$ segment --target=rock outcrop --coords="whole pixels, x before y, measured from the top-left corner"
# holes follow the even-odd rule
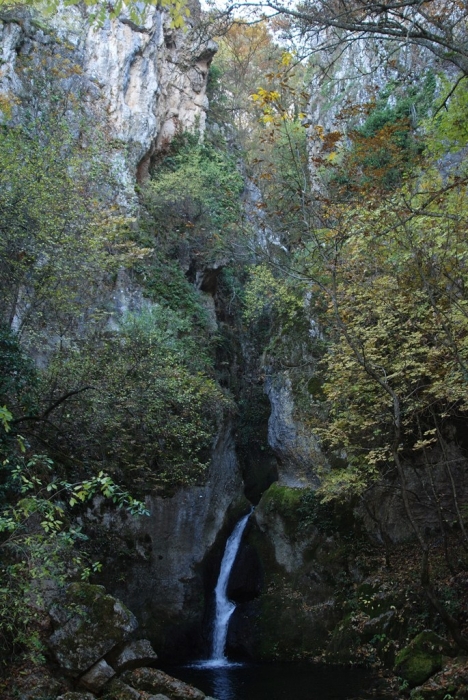
[[[395,660],[395,672],[407,682],[411,688],[424,683],[432,675],[441,670],[443,663],[443,657],[455,655],[453,650],[448,642],[432,631],[427,630],[422,632],[413,639],[408,646],[401,650]]]
[[[247,550],[250,567],[244,570],[244,582],[239,572],[234,571],[235,595],[240,602],[233,615],[228,637],[228,647],[237,655],[264,660],[289,659],[315,654],[324,646],[339,617],[333,597],[334,584],[344,565],[343,556],[332,537],[327,537],[313,528],[306,532],[301,530],[298,512],[302,490],[279,485],[275,482],[264,494],[252,517],[239,557]],[[249,577],[249,572],[257,571],[257,585]]]
[[[265,389],[271,405],[271,413],[268,426],[268,442],[278,460],[278,467],[279,481],[282,485],[295,488],[317,487],[319,483],[316,471],[317,467],[324,464],[324,456],[321,450],[317,439],[301,421],[297,414],[290,378],[285,371],[281,373],[266,378]]]
[[[127,639],[136,629],[138,625],[135,617],[122,603],[106,593],[104,587],[81,583],[76,583],[69,586],[63,599],[51,610],[52,619],[57,623],[57,628],[49,640],[49,647],[60,666],[71,674],[77,676],[89,669],[113,648]]]
[[[162,654],[180,658],[203,652],[204,616],[214,586],[213,575],[207,569],[207,558],[247,505],[243,492],[243,483],[236,455],[231,426],[225,425],[214,446],[211,466],[204,485],[181,489],[171,497],[147,496],[146,503],[151,516],[137,519],[127,519],[118,511],[109,511],[104,516],[103,524],[111,538],[115,536],[115,549],[109,552],[109,565],[104,567],[104,580],[108,589],[123,600],[136,615],[143,633]],[[88,524],[101,521],[101,514],[93,510],[86,515]],[[118,549],[125,550],[125,542],[135,543],[119,558]],[[116,580],[112,573],[118,567],[122,575]]]
[[[174,30],[166,12],[150,6],[140,25],[124,14],[99,26],[90,22],[87,7],[62,7],[53,18],[42,18],[29,8],[15,8],[0,15],[0,35],[2,58],[0,77],[1,114],[4,123],[19,123],[35,98],[39,109],[44,96],[34,96],[34,82],[54,79],[56,88],[69,97],[69,109],[65,115],[73,136],[78,140],[91,137],[82,133],[75,112],[82,108],[105,136],[106,149],[115,175],[115,191],[102,193],[104,197],[117,202],[126,214],[131,213],[136,202],[135,177],[144,178],[155,152],[166,147],[176,133],[186,130],[203,130],[207,105],[206,90],[208,68],[217,46],[196,27],[201,8],[194,0],[186,31]],[[110,532],[116,529],[123,542],[127,538],[135,555],[123,581],[111,574],[103,579],[134,611],[146,633],[165,650],[167,638],[175,649],[194,624],[199,634],[205,609],[203,560],[218,539],[242,500],[243,487],[230,426],[222,430],[214,447],[212,463],[205,485],[182,490],[170,498],[148,497],[150,517],[131,522],[119,513],[105,513],[104,525]],[[109,647],[98,645],[99,631],[95,630],[95,649],[89,658],[90,645],[81,653],[72,640],[81,618],[71,617],[51,641],[51,647],[71,673],[83,673],[126,636],[114,637]],[[105,290],[116,327],[120,316],[128,310],[138,310],[149,304],[125,270],[120,270],[114,288]],[[109,571],[115,571],[120,551],[114,550],[109,557]],[[67,658],[60,635],[69,637],[71,650]],[[87,521],[99,522],[101,516],[93,511]],[[211,292],[206,292],[207,300],[214,307]]]
[[[205,696],[203,692],[181,681],[176,679],[157,669],[147,668],[140,668],[130,672],[126,672],[122,677],[122,680],[132,687],[138,690],[149,692],[152,694],[161,694],[174,700],[204,700]]]
[[[59,677],[63,674],[70,689],[60,695],[54,694],[59,700],[94,700],[97,694],[108,700],[145,700],[150,697],[160,700],[205,700],[205,693],[157,669],[148,667],[148,663],[155,663],[157,656],[148,640],[140,639],[125,643],[118,642],[136,631],[138,624],[134,616],[120,601],[107,593],[103,587],[84,583],[74,583],[69,586],[63,596],[56,601],[50,612],[56,629],[47,642],[59,668]],[[47,677],[48,690],[53,691],[61,685],[60,681]],[[32,694],[31,700],[39,696]]]
[[[213,40],[193,36],[191,32],[174,31],[166,12],[151,7],[139,25],[123,14],[116,19],[106,20],[102,26],[91,22],[85,8],[63,7],[54,17],[47,20],[23,8],[17,8],[3,13],[0,19],[0,40],[2,48],[2,68],[0,72],[0,93],[10,106],[10,112],[3,110],[3,120],[20,121],[22,114],[21,98],[27,102],[30,97],[30,79],[24,69],[24,59],[29,60],[37,73],[44,69],[44,62],[49,64],[47,69],[57,71],[59,83],[95,117],[113,141],[113,161],[122,191],[133,189],[135,172],[144,177],[154,150],[168,144],[177,131],[198,129],[203,132],[207,105],[206,84],[208,68],[217,47]],[[73,105],[67,117],[73,125]],[[194,21],[188,20],[188,29],[192,30]],[[75,124],[76,132],[79,137],[79,124]],[[194,2],[194,16],[199,10]]]

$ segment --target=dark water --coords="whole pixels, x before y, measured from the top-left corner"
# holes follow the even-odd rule
[[[371,679],[368,673],[362,670],[307,664],[243,664],[243,665],[218,668],[174,667],[166,668],[167,672],[199,688],[206,694],[221,700],[343,700],[356,697],[369,686]]]

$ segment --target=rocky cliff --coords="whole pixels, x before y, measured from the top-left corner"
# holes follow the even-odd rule
[[[243,483],[235,452],[231,424],[222,429],[214,447],[211,467],[204,485],[180,490],[170,497],[163,498],[148,494],[146,501],[150,516],[131,520],[111,510],[105,513],[103,518],[94,507],[84,519],[89,528],[96,522],[111,546],[103,546],[99,556],[105,560],[103,580],[108,588],[125,602],[138,618],[142,632],[150,639],[160,654],[178,660],[206,655],[209,651],[211,623],[211,600],[225,540],[240,514],[245,512],[248,503],[243,495]]]
[[[215,42],[195,34],[194,29],[199,8],[194,4],[192,19],[188,21],[188,32],[172,30],[170,17],[158,9],[147,10],[145,21],[139,26],[123,15],[113,20],[106,20],[102,26],[91,22],[85,9],[73,7],[64,9],[52,18],[47,19],[23,9],[4,11],[0,19],[0,38],[2,49],[2,68],[0,74],[0,95],[11,102],[10,113],[4,116],[11,122],[21,120],[22,107],[17,98],[23,98],[27,104],[31,97],[30,73],[25,70],[26,60],[38,78],[44,69],[55,70],[62,86],[83,103],[95,118],[104,122],[109,137],[117,145],[116,166],[120,170],[122,187],[133,188],[135,172],[144,177],[152,154],[169,143],[177,132],[204,128],[207,108],[206,83],[209,64],[217,49]],[[70,104],[68,117],[73,122],[73,105]]]

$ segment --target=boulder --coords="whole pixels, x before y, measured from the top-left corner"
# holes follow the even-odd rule
[[[335,628],[332,634],[326,650],[331,659],[335,662],[345,664],[357,662],[356,653],[356,649],[362,644],[356,617],[350,613],[343,618]]]
[[[139,667],[146,666],[155,662],[158,658],[151,645],[147,639],[128,642],[111,651],[106,657],[107,662],[118,672],[121,672]]]
[[[113,648],[125,641],[138,626],[136,618],[119,600],[107,594],[103,587],[84,583],[74,583],[69,586],[61,604],[62,612],[59,619],[66,620],[49,638],[49,646],[56,660],[61,667],[72,675],[77,676],[86,671]]]
[[[96,700],[95,696],[89,692],[81,692],[69,691],[57,697],[56,700]]]
[[[117,678],[113,678],[106,688],[101,700],[140,700],[141,696],[137,690],[129,686]]]
[[[468,697],[468,659],[459,657],[446,663],[441,671],[433,676],[421,686],[415,688],[411,693],[411,700],[445,700],[449,698],[456,698],[456,700],[466,700]]]
[[[104,686],[115,674],[115,671],[103,658],[93,666],[87,672],[79,681],[80,686],[82,686],[87,689],[94,692],[99,692]]]
[[[52,676],[50,670],[43,666],[35,667],[31,666],[26,674],[14,670],[11,678],[12,688],[12,695],[7,697],[14,697],[20,700],[44,700],[44,698],[54,698],[60,694],[66,692],[67,686]],[[0,697],[2,697],[3,684],[0,681]]]
[[[447,641],[435,633],[429,630],[425,630],[415,637],[408,646],[401,650],[397,656],[395,662],[395,673],[405,679],[411,688],[422,684],[431,676],[442,669],[443,655],[449,655],[453,653],[453,649]]]
[[[161,694],[165,695],[171,700],[204,700],[205,696],[203,692],[179,680],[172,677],[157,669],[144,667],[130,671],[126,671],[121,678],[124,682],[138,690],[145,691],[155,694]]]

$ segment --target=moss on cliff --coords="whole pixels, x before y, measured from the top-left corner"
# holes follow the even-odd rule
[[[300,524],[299,507],[301,502],[302,490],[281,485],[277,482],[274,482],[263,495],[260,503],[260,507],[267,517],[273,515],[279,515],[283,521],[288,535],[292,537],[297,533]]]

